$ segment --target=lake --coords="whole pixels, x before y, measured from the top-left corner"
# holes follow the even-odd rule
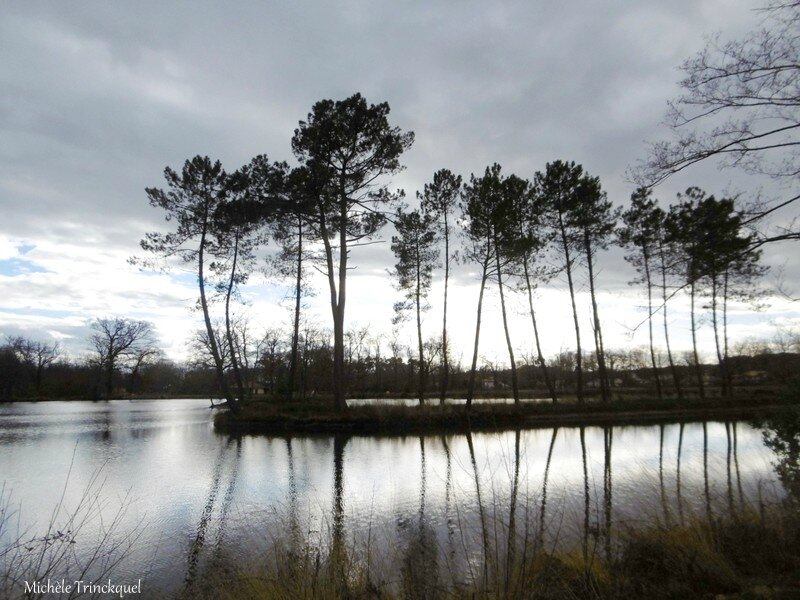
[[[218,557],[255,561],[293,536],[324,547],[337,541],[356,549],[366,547],[384,557],[383,569],[423,540],[453,572],[473,573],[488,543],[525,527],[539,530],[544,544],[570,544],[607,526],[659,519],[673,522],[693,515],[779,501],[785,493],[773,467],[775,456],[765,444],[761,430],[741,421],[611,427],[565,427],[464,435],[385,437],[303,436],[290,438],[246,435],[233,438],[214,432],[208,400],[141,401],[19,403],[0,405],[0,477],[9,518],[0,533],[0,549],[16,536],[28,539],[44,536],[55,507],[62,503],[55,530],[76,510],[86,518],[79,532],[63,535],[78,559],[89,553],[103,534],[122,543],[115,551],[124,557],[113,569],[115,582],[141,581],[145,596],[178,592]]]

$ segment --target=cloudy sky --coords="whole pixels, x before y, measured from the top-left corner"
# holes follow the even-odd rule
[[[738,37],[758,23],[754,2],[741,0],[609,1],[601,3],[525,2],[284,2],[13,2],[4,4],[0,28],[0,302],[0,333],[59,340],[75,356],[85,353],[89,320],[95,317],[117,315],[153,320],[169,357],[184,358],[187,338],[201,322],[189,309],[197,294],[191,274],[141,272],[127,263],[145,232],[164,227],[162,214],[149,206],[143,188],[163,185],[162,170],[200,153],[219,159],[232,171],[258,153],[291,161],[290,138],[297,123],[320,98],[342,99],[359,90],[370,102],[389,101],[392,124],[416,133],[416,142],[402,159],[407,168],[391,182],[412,197],[438,168],[446,167],[467,177],[495,161],[526,178],[552,159],[575,160],[600,178],[611,199],[622,206],[632,191],[624,171],[646,154],[646,143],[667,134],[661,124],[668,99],[676,97],[679,63],[702,47],[705,33]],[[399,298],[385,272],[394,262],[387,243],[354,251],[347,323],[390,335],[393,302]],[[633,276],[618,250],[600,255],[601,314],[609,347],[645,344],[644,331],[630,332],[643,319],[641,295],[626,284]],[[767,183],[709,166],[672,178],[656,190],[665,204],[690,184],[718,194],[730,189],[750,193]],[[734,306],[731,331],[736,339],[769,335],[774,322],[784,326],[800,323],[800,310],[777,296],[761,314]],[[538,297],[546,353],[573,346],[564,289],[557,281]],[[244,309],[260,326],[283,326],[289,320],[284,286],[257,277],[245,293],[249,303]],[[467,358],[478,291],[469,267],[460,267],[453,286],[456,353]],[[504,342],[495,297],[490,295],[482,356],[502,362]],[[513,341],[523,355],[531,352],[531,332],[522,297],[513,301]],[[800,272],[787,247],[775,247],[765,257],[775,270],[783,266],[790,280]],[[679,301],[673,311],[676,344],[684,349],[689,342],[685,304]],[[329,315],[322,293],[308,301],[311,319],[327,327]],[[430,334],[438,326],[440,285],[436,284],[426,322]],[[588,298],[579,298],[588,333]]]

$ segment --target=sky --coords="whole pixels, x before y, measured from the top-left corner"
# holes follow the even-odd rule
[[[177,167],[196,154],[212,156],[233,171],[257,154],[292,162],[290,139],[298,122],[320,98],[342,99],[360,91],[370,102],[389,102],[391,124],[415,132],[415,144],[401,157],[406,169],[390,181],[411,199],[437,169],[446,167],[466,178],[494,162],[527,179],[554,159],[576,160],[601,181],[611,200],[624,207],[633,188],[625,171],[647,155],[647,144],[667,135],[663,122],[667,101],[679,95],[679,63],[702,48],[706,34],[737,38],[758,24],[757,3],[742,0],[612,1],[601,3],[519,2],[239,2],[234,5],[201,0],[192,2],[6,2],[0,22],[0,274],[0,335],[20,335],[44,341],[59,340],[71,357],[85,355],[92,318],[120,316],[153,321],[167,357],[186,359],[188,339],[203,323],[191,309],[197,297],[196,282],[189,270],[155,273],[128,264],[145,232],[166,229],[162,213],[148,204],[144,188],[164,186],[163,167]],[[349,281],[347,324],[390,339],[393,303],[400,299],[386,271],[394,265],[387,228],[383,243],[354,250]],[[635,275],[617,248],[598,256],[601,318],[607,347],[622,348],[646,344],[642,290],[627,284]],[[690,184],[711,192],[776,193],[769,182],[705,164],[668,179],[654,193],[665,205]],[[731,338],[768,337],[775,328],[800,326],[800,308],[774,293],[759,313],[735,304],[731,311]],[[456,268],[449,319],[456,357],[469,361],[478,291],[473,266]],[[536,301],[546,355],[574,347],[564,283],[558,280],[539,290]],[[244,292],[244,311],[257,327],[286,327],[290,318],[284,283],[256,275]],[[506,361],[496,292],[488,295],[480,355],[488,362]],[[534,343],[525,298],[510,300],[513,344],[520,355],[531,355]],[[773,286],[779,271],[789,283],[800,274],[800,263],[789,245],[767,248],[764,261],[773,268],[765,286]],[[670,306],[674,341],[680,351],[689,347],[687,302],[680,297]],[[309,320],[323,327],[331,326],[323,279],[314,280],[317,295],[307,299]],[[426,335],[436,335],[441,317],[441,277],[436,277],[425,322]],[[589,304],[583,280],[578,298],[584,330],[589,333]],[[705,352],[711,351],[710,327],[703,323],[700,341]],[[405,344],[413,341],[409,325],[396,334]]]

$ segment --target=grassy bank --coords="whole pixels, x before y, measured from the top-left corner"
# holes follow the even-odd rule
[[[248,564],[220,559],[187,590],[187,597],[224,599],[345,598],[535,598],[545,600],[590,599],[605,600],[650,598],[659,600],[697,598],[737,600],[774,600],[800,597],[800,520],[795,507],[777,506],[763,512],[743,511],[716,518],[695,517],[669,527],[661,522],[616,528],[607,546],[602,535],[593,534],[573,547],[555,549],[542,542],[537,531],[530,530],[512,546],[498,539],[468,567],[459,567],[443,558],[429,540],[396,548],[397,555],[388,560],[370,547],[353,543],[338,546],[330,540],[322,546],[289,540],[275,545],[265,557]]]
[[[224,411],[215,416],[215,427],[220,431],[235,433],[271,433],[278,434],[301,433],[398,434],[410,434],[500,430],[519,427],[628,424],[717,418],[732,419],[747,419],[756,418],[779,411],[796,400],[781,394],[768,395],[760,394],[731,400],[718,398],[700,399],[619,399],[611,402],[589,401],[581,404],[574,401],[523,403],[518,405],[481,403],[475,404],[468,411],[464,405],[437,405],[409,406],[384,404],[352,406],[342,412],[334,410],[329,403],[285,403],[255,402],[244,406],[239,415]]]

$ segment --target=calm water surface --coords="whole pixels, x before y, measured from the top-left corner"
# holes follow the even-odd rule
[[[409,545],[421,528],[449,562],[470,566],[489,527],[493,535],[529,523],[540,524],[550,537],[566,544],[587,528],[659,518],[676,520],[683,515],[770,498],[779,499],[784,493],[771,465],[775,457],[764,444],[761,431],[745,423],[718,422],[640,426],[539,429],[486,434],[408,437],[307,436],[291,438],[252,436],[231,437],[215,433],[207,400],[18,403],[0,406],[0,480],[16,508],[14,529],[42,535],[63,492],[65,514],[75,508],[91,480],[102,504],[103,526],[95,518],[76,539],[75,552],[85,552],[123,505],[116,533],[138,532],[138,541],[118,570],[117,581],[142,579],[148,591],[177,592],[216,553],[254,557],[293,532],[323,545],[337,535],[355,545],[367,536],[373,546],[390,552]]]

